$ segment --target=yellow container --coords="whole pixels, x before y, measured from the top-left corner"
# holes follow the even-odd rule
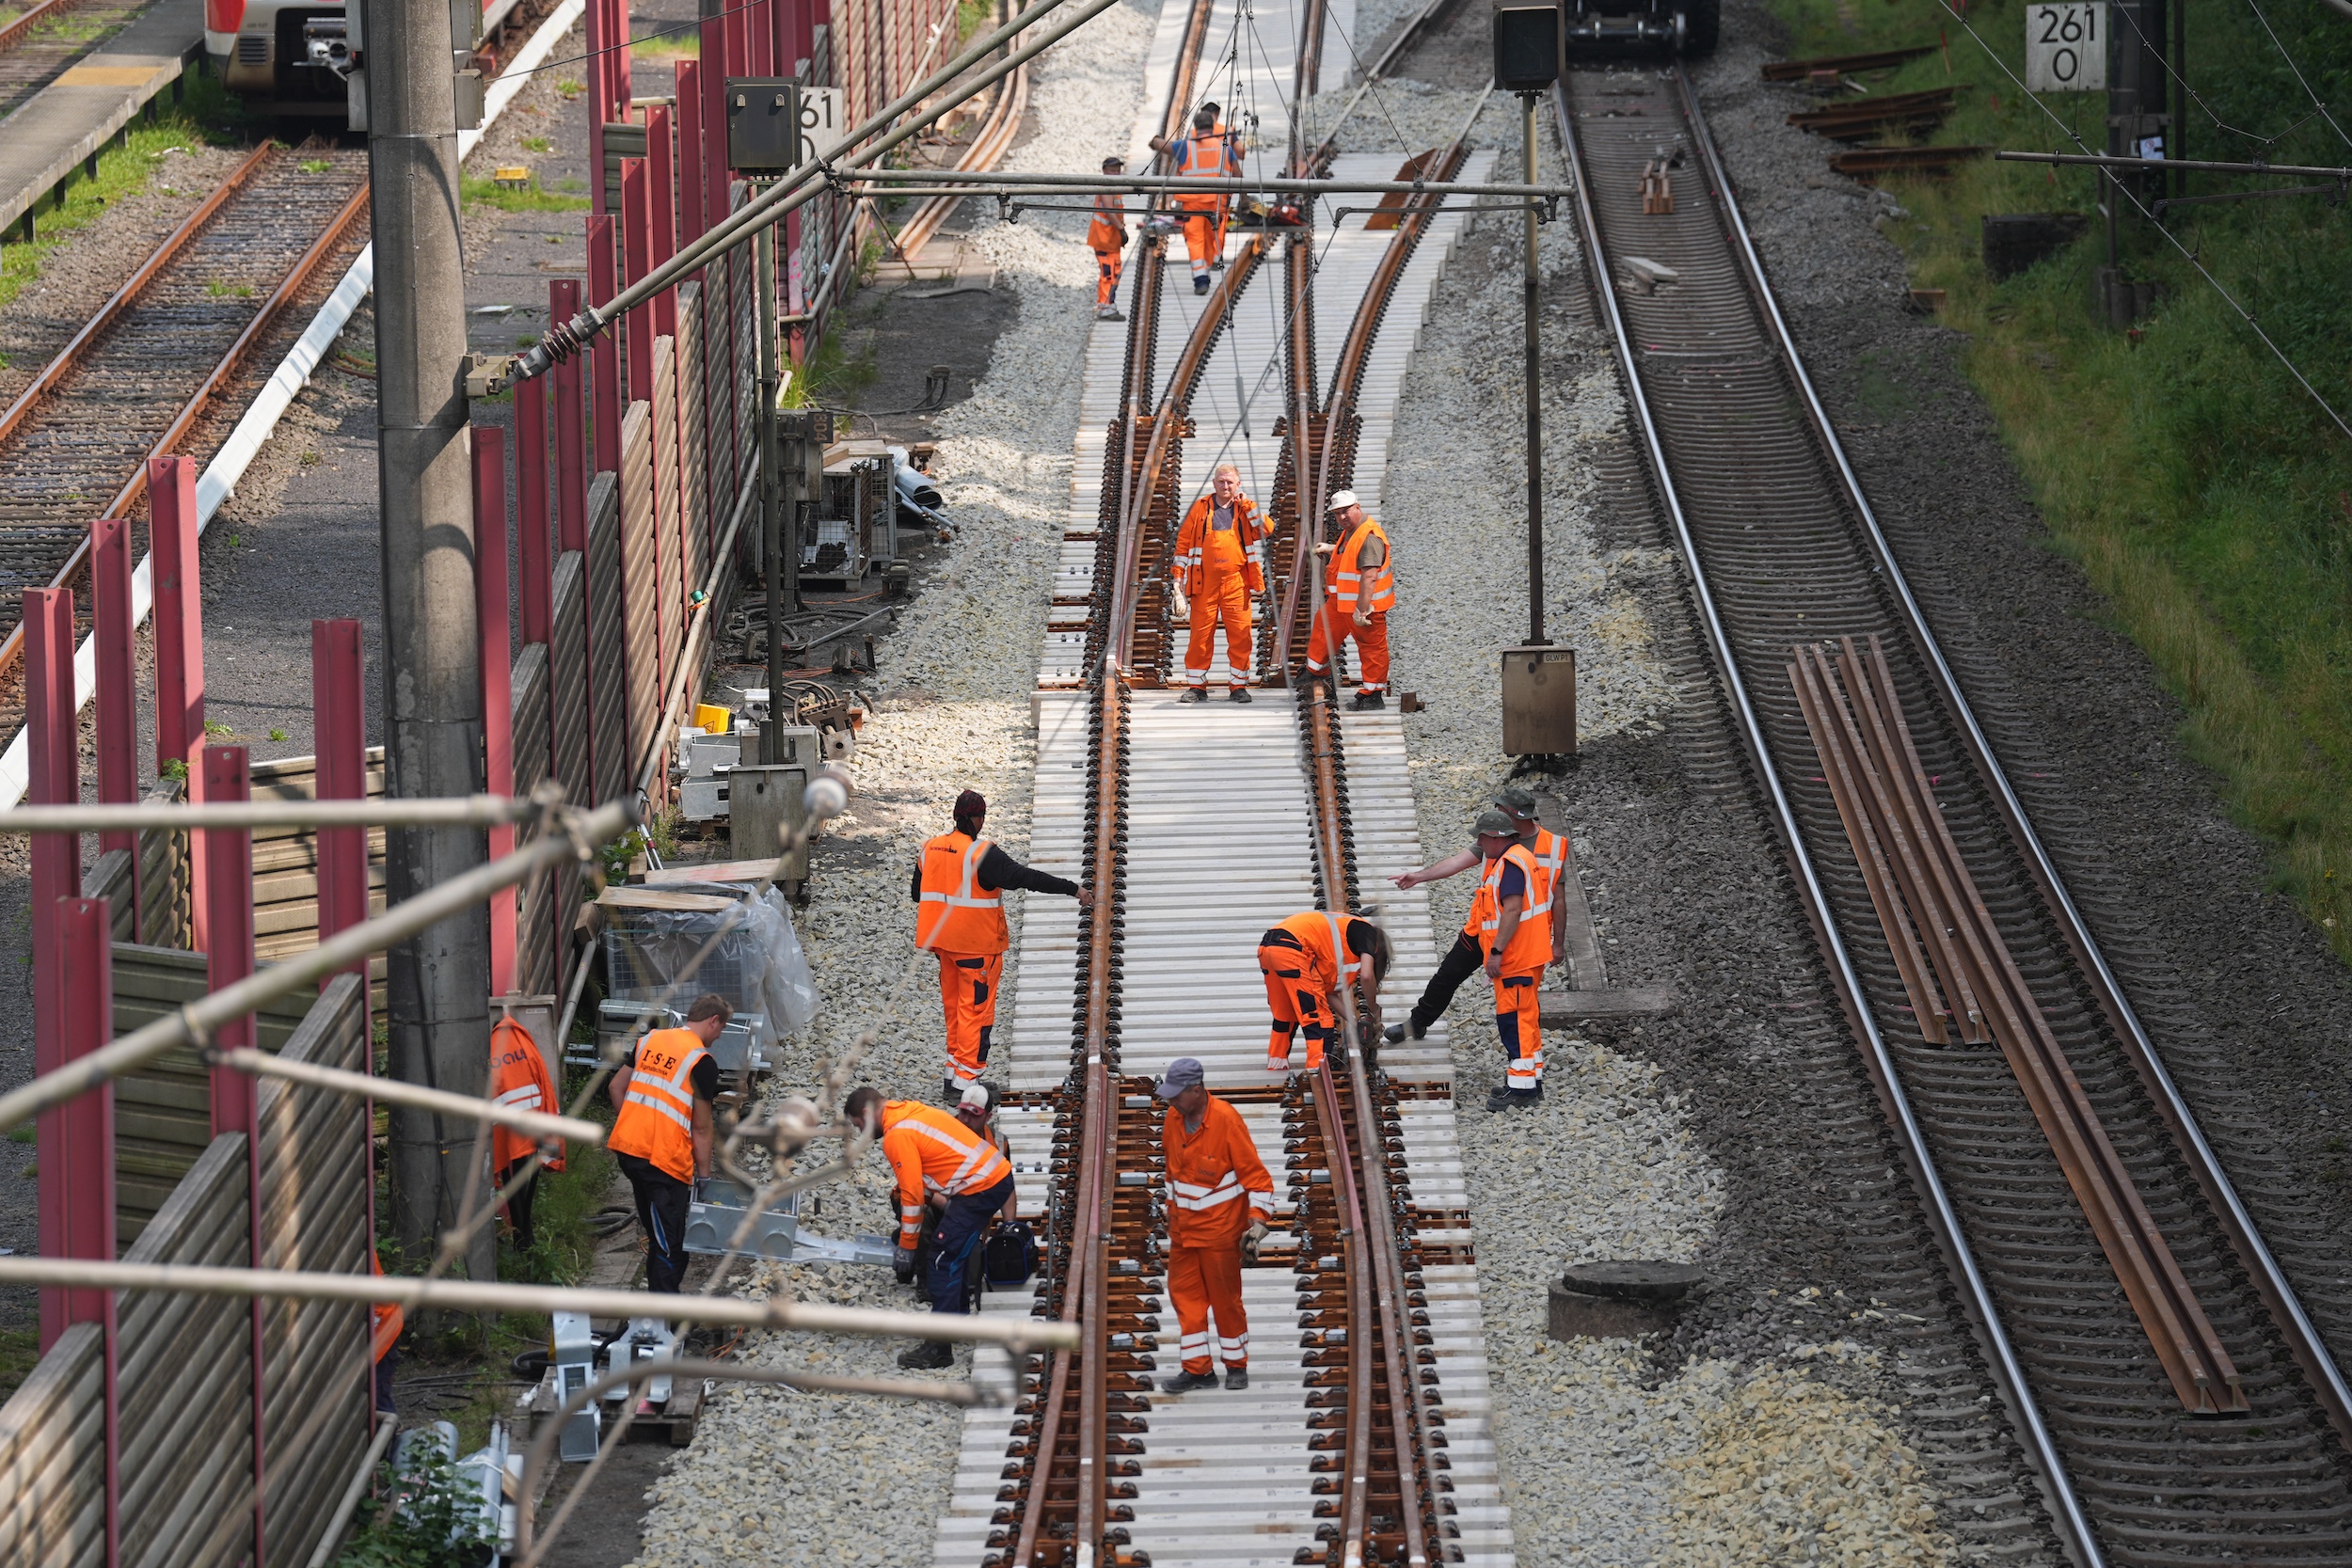
[[[733,716],[729,709],[722,705],[697,703],[691,721],[692,724],[707,735],[724,735],[730,733]]]

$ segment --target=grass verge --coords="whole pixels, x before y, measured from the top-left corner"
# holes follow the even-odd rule
[[[2106,244],[2090,171],[1983,161],[1943,182],[1889,182],[1906,212],[1885,227],[1908,255],[1914,286],[1946,290],[1943,319],[1968,338],[1962,364],[1995,416],[2058,547],[2074,557],[2186,710],[2182,738],[2191,755],[2218,772],[2232,814],[2273,846],[2274,882],[2323,926],[2341,957],[2352,957],[2352,442],[2188,258],[2192,253],[2338,411],[2351,411],[2352,210],[2299,197],[2172,209],[2166,221],[2180,248],[2123,203],[2120,259],[2127,276],[2157,285],[2159,304],[2127,335],[2093,323],[2090,300]],[[2104,95],[2025,97],[1986,50],[2024,76],[2025,0],[1980,0],[1965,9],[1974,38],[1931,0],[1859,7],[1849,0],[1773,0],[1796,56],[1924,43],[1947,46],[1871,81],[1873,93],[1960,86],[1958,111],[1930,140],[2073,151],[2063,123],[2104,151]],[[2243,8],[2190,8],[2183,71],[2211,112],[2192,110],[2187,156],[2340,165],[2352,150],[2315,112],[2280,51]],[[2268,12],[2280,39],[2338,123],[2352,124],[2352,29],[2313,0],[2285,0]],[[2089,214],[2085,237],[2021,275],[1994,282],[1983,267],[1979,221],[1985,214],[2055,211]],[[2198,196],[2282,182],[2196,174]],[[2231,135],[2217,122],[2261,132],[2268,143]]]
[[[461,199],[465,204],[489,206],[510,213],[580,211],[590,207],[589,198],[548,191],[542,188],[534,176],[523,189],[512,189],[492,179],[461,177]]]

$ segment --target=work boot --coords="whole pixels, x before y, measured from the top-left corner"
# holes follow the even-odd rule
[[[1239,704],[1248,704],[1254,701],[1248,688],[1235,687],[1229,689],[1229,701]]]
[[[1178,699],[1179,704],[1198,704],[1206,702],[1205,687],[1196,686],[1187,688]]]
[[[1390,1043],[1397,1043],[1406,1039],[1408,1033],[1412,1039],[1419,1040],[1425,1038],[1427,1029],[1417,1022],[1411,1024],[1400,1023],[1389,1025],[1383,1032],[1383,1038]]]
[[[1520,1091],[1502,1086],[1491,1091],[1485,1106],[1489,1113],[1498,1113],[1507,1109],[1530,1106],[1540,1102],[1541,1095],[1540,1088],[1533,1091]]]
[[[1097,319],[1106,321],[1122,321],[1126,319],[1114,304],[1105,303],[1099,306],[1097,309]]]
[[[1246,1369],[1232,1368],[1225,1370],[1223,1387],[1229,1391],[1239,1391],[1247,1389],[1248,1386],[1248,1375]]]
[[[1214,1371],[1197,1372],[1183,1370],[1176,1376],[1164,1380],[1161,1386],[1162,1391],[1168,1394],[1178,1395],[1200,1389],[1214,1388],[1218,1386],[1218,1379]]]
[[[943,1100],[952,1103],[960,1101],[963,1087],[953,1078],[943,1079]]]
[[[1204,275],[1194,277],[1194,292],[1197,296],[1206,296],[1211,291],[1211,282],[1208,277]]]
[[[952,1367],[955,1354],[951,1345],[945,1341],[927,1341],[901,1354],[897,1359],[898,1367],[908,1370],[941,1370]]]
[[[1385,709],[1385,695],[1378,691],[1359,689],[1352,701],[1351,707],[1357,710]]]

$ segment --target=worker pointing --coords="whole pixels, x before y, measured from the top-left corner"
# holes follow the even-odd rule
[[[1008,888],[1076,896],[1081,911],[1092,908],[1092,896],[1074,883],[1023,865],[980,835],[987,808],[983,796],[965,789],[954,804],[954,829],[925,843],[914,869],[910,894],[916,906],[916,946],[937,954],[946,1021],[948,1061],[943,1094],[952,1101],[985,1070],[990,1052],[1004,956],[1009,944],[1001,895]]]
[[[885,1101],[880,1090],[865,1085],[852,1092],[844,1107],[850,1125],[878,1139],[896,1178],[900,1222],[896,1266],[901,1284],[913,1279],[915,1250],[927,1205],[938,1199],[944,1206],[927,1283],[934,1314],[965,1314],[970,1310],[971,1269],[982,1233],[991,1218],[1014,1196],[1014,1177],[1009,1162],[986,1133],[976,1132],[953,1114],[914,1101]],[[926,1341],[898,1357],[899,1366],[910,1369],[938,1369],[952,1365],[952,1349],[946,1341]]]
[[[1127,198],[1124,192],[1104,191],[1096,195],[1087,240],[1098,261],[1097,320],[1124,321],[1114,299],[1123,268],[1123,257],[1128,236]],[[1123,161],[1115,155],[1103,160],[1102,173],[1115,177],[1123,173]]]
[[[1313,621],[1307,656],[1308,673],[1318,676],[1338,660],[1340,644],[1351,636],[1356,640],[1362,683],[1351,705],[1358,709],[1384,708],[1390,664],[1386,614],[1396,603],[1389,540],[1379,523],[1364,514],[1353,490],[1341,490],[1331,497],[1327,510],[1339,530],[1337,539],[1316,545],[1317,553],[1327,557],[1324,607]]]
[[[1252,647],[1251,597],[1264,592],[1264,529],[1254,503],[1241,494],[1238,468],[1227,462],[1215,468],[1210,494],[1195,500],[1179,531],[1173,572],[1175,612],[1189,618],[1190,637],[1185,658],[1186,690],[1179,702],[1204,703],[1216,632],[1221,624],[1225,641],[1230,702],[1248,704]]]
[[[1311,910],[1286,919],[1264,932],[1257,953],[1273,1018],[1265,1071],[1288,1072],[1294,1034],[1302,1031],[1308,1038],[1304,1068],[1311,1072],[1321,1067],[1327,1046],[1339,1039],[1343,988],[1353,988],[1369,965],[1371,984],[1364,988],[1362,1022],[1374,1032],[1378,1028],[1376,990],[1391,967],[1393,954],[1386,932],[1367,920]]]
[[[685,1231],[695,1181],[712,1170],[713,1107],[719,1087],[719,1067],[707,1049],[732,1019],[732,1006],[717,993],[705,993],[689,1006],[685,1027],[650,1030],[640,1041],[630,1065],[616,1071],[607,1089],[617,1116],[606,1144],[633,1189],[639,1219],[647,1238],[646,1288],[653,1292],[679,1292],[687,1263]]]
[[[1491,1113],[1541,1101],[1544,1063],[1539,1015],[1538,980],[1551,958],[1549,907],[1542,873],[1508,815],[1488,809],[1475,821],[1476,848],[1486,864],[1470,913],[1485,952],[1483,966],[1494,987],[1496,1024],[1505,1061],[1505,1085],[1490,1093],[1486,1107]]]
[[[1154,1093],[1169,1105],[1162,1129],[1168,1205],[1168,1289],[1177,1309],[1183,1370],[1161,1385],[1169,1395],[1217,1386],[1216,1364],[1222,1361],[1227,1390],[1248,1387],[1248,1322],[1241,1291],[1241,1266],[1255,1262],[1274,1209],[1272,1180],[1238,1111],[1205,1089],[1203,1066],[1195,1058],[1172,1061]],[[1211,1322],[1216,1337],[1212,1356]]]
[[[1218,123],[1216,104],[1206,103],[1193,116],[1191,135],[1171,142],[1155,135],[1150,145],[1168,155],[1169,167],[1179,177],[1234,179],[1242,174],[1242,150],[1235,137]],[[1222,268],[1228,197],[1220,192],[1182,192],[1173,198],[1177,209],[1184,214],[1184,227],[1195,293],[1203,296],[1210,292],[1212,268]]]
[[[1568,841],[1539,825],[1534,794],[1513,785],[1497,792],[1492,804],[1511,820],[1521,845],[1528,848],[1543,879],[1535,900],[1550,909],[1550,943],[1555,963],[1565,952],[1566,902],[1554,895],[1567,863]],[[1410,1037],[1420,1040],[1444,1013],[1461,984],[1485,965],[1485,950],[1473,922],[1466,924],[1412,1009],[1409,1022]],[[1475,847],[1391,879],[1403,891],[1449,878],[1484,863]],[[1389,1026],[1385,1037],[1392,1043],[1406,1037],[1406,1023]]]

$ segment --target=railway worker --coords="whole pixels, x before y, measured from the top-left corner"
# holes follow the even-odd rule
[[[1123,255],[1128,237],[1127,198],[1124,192],[1105,191],[1096,194],[1088,239],[1098,261],[1098,288],[1096,314],[1098,320],[1121,321],[1125,319],[1116,305],[1116,293],[1123,269]],[[1108,177],[1123,174],[1123,160],[1115,155],[1104,159],[1101,171]]]
[[[640,1040],[631,1063],[615,1073],[607,1090],[618,1115],[606,1143],[633,1189],[639,1220],[647,1239],[646,1287],[652,1292],[678,1293],[687,1266],[686,1229],[694,1183],[712,1170],[711,1144],[720,1070],[708,1049],[732,1018],[732,1006],[717,993],[704,993],[690,1006],[684,1027],[651,1030]]]
[[[1294,1033],[1302,1032],[1308,1037],[1304,1069],[1311,1072],[1321,1067],[1327,1046],[1340,1038],[1341,989],[1353,986],[1368,964],[1371,973],[1362,1019],[1372,1035],[1378,1030],[1377,990],[1392,964],[1392,949],[1386,932],[1369,921],[1316,910],[1291,916],[1263,932],[1257,953],[1273,1018],[1265,1070],[1270,1073],[1289,1071]]]
[[[994,1085],[977,1082],[964,1087],[956,1108],[956,1118],[968,1129],[985,1138],[1010,1163],[1012,1155],[1009,1139],[994,1120],[999,1093]],[[998,1216],[1010,1221],[1015,1215],[1017,1194],[1009,1192]]]
[[[1562,961],[1565,952],[1566,903],[1553,895],[1565,867],[1568,845],[1564,836],[1552,833],[1537,822],[1535,797],[1524,788],[1511,785],[1496,793],[1492,804],[1510,818],[1545,879],[1537,900],[1550,904],[1550,939],[1554,962]],[[1410,1012],[1409,1037],[1420,1040],[1445,1011],[1461,984],[1483,966],[1485,957],[1474,924],[1467,923]],[[1393,886],[1404,890],[1448,879],[1482,863],[1475,848],[1467,848],[1431,864],[1392,878]],[[1406,1037],[1407,1023],[1390,1025],[1385,1037],[1394,1043]]]
[[[1010,1164],[990,1139],[947,1112],[914,1101],[885,1101],[878,1089],[863,1085],[851,1094],[844,1108],[852,1126],[878,1139],[896,1178],[900,1219],[897,1270],[900,1283],[913,1282],[917,1243],[927,1206],[937,1196],[944,1204],[927,1281],[931,1308],[938,1315],[969,1312],[972,1268],[980,1236],[990,1219],[1012,1198],[1014,1183]],[[922,1342],[898,1358],[902,1368],[935,1370],[952,1365],[952,1347],[944,1340]]]
[[[1177,539],[1174,578],[1176,613],[1189,617],[1190,634],[1185,661],[1187,688],[1179,702],[1204,703],[1216,627],[1223,626],[1230,702],[1249,704],[1252,657],[1252,598],[1265,591],[1264,543],[1267,531],[1253,502],[1241,494],[1239,470],[1231,463],[1219,463],[1214,471],[1211,493],[1197,499],[1185,515]]]
[[[1540,974],[1551,958],[1549,912],[1543,874],[1509,815],[1491,809],[1481,814],[1474,826],[1478,852],[1486,864],[1470,913],[1484,953],[1483,967],[1494,987],[1496,1024],[1505,1061],[1505,1085],[1491,1092],[1486,1106],[1490,1113],[1540,1102],[1544,1064],[1538,1002]]]
[[[540,1049],[528,1029],[507,1012],[493,1026],[490,1039],[491,1060],[490,1095],[495,1101],[511,1108],[556,1114],[561,1110],[559,1099]],[[564,1170],[564,1142],[556,1138],[534,1140],[501,1125],[492,1128],[492,1164],[499,1188],[509,1186],[534,1153],[544,1153],[543,1169],[558,1172]],[[505,1207],[517,1250],[528,1252],[533,1247],[532,1202],[537,1176],[535,1170],[508,1195]]]
[[[1384,708],[1390,661],[1386,618],[1395,602],[1391,550],[1380,523],[1365,515],[1353,490],[1341,490],[1331,497],[1327,509],[1339,529],[1336,540],[1317,544],[1316,552],[1327,557],[1325,606],[1313,620],[1307,657],[1309,675],[1318,675],[1339,661],[1340,643],[1352,636],[1357,643],[1362,683],[1351,705],[1359,710]]]
[[[1170,170],[1179,177],[1236,179],[1241,176],[1243,152],[1236,138],[1218,122],[1216,104],[1205,103],[1193,118],[1191,135],[1172,141],[1155,135],[1150,145],[1168,155]],[[1210,293],[1212,270],[1224,267],[1223,252],[1229,198],[1224,192],[1182,192],[1174,198],[1175,206],[1184,215],[1183,224],[1196,296]]]
[[[1176,1307],[1181,1337],[1182,1372],[1161,1386],[1170,1395],[1216,1386],[1216,1362],[1222,1361],[1226,1389],[1247,1388],[1248,1325],[1241,1287],[1241,1266],[1255,1262],[1274,1209],[1273,1181],[1238,1111],[1205,1089],[1203,1066],[1195,1058],[1172,1061],[1154,1093],[1169,1105],[1163,1125],[1163,1149],[1168,1201],[1168,1288]],[[1217,1338],[1214,1360],[1209,1328],[1214,1317]]]
[[[948,1058],[942,1097],[953,1101],[987,1067],[1004,956],[1009,946],[1009,931],[1002,907],[1002,892],[1008,888],[1075,896],[1082,911],[1091,908],[1092,896],[1073,882],[1027,867],[979,836],[987,811],[985,798],[968,788],[956,799],[953,830],[925,843],[914,871],[910,896],[916,905],[916,946],[936,953],[940,968]]]

